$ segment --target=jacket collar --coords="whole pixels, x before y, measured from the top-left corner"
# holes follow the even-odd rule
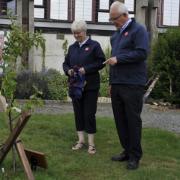
[[[128,20],[121,29],[119,29],[116,31],[121,33],[128,29],[131,25],[135,23],[135,19],[133,18],[131,18],[130,21]],[[128,21],[129,21],[129,22],[128,23]],[[126,23],[127,23],[127,24],[126,25]]]
[[[131,18],[127,20],[120,30],[123,31],[126,29],[126,26],[127,28],[130,23],[131,23],[132,19]]]
[[[81,47],[85,45],[89,45],[91,42],[91,38],[88,38],[82,45]],[[74,44],[76,46],[80,47],[79,42],[76,41]]]
[[[79,46],[81,47],[88,41],[89,37],[87,37],[84,41],[80,43],[79,41]]]
[[[129,28],[130,26],[131,28],[131,25],[135,23],[135,19],[133,18],[132,17],[131,22],[129,22],[127,26],[123,29],[123,31]]]

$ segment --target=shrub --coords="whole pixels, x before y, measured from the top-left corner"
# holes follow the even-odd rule
[[[107,64],[100,72],[100,80],[101,84],[100,85],[100,89],[99,96],[106,97],[110,96],[109,95],[108,93],[109,83],[109,67]],[[111,50],[109,46],[104,50],[104,52],[107,60],[111,55]]]
[[[160,35],[156,42],[154,44],[152,50],[152,54],[150,58],[150,65],[152,65],[148,68],[152,70],[151,71],[156,73],[160,75],[160,77],[159,81],[152,94],[153,99],[154,98],[161,98],[174,104],[179,104],[180,102],[180,28],[172,28],[174,29],[170,29],[165,33],[161,35]]]
[[[33,87],[37,87],[38,90],[42,92],[44,92],[46,88],[46,84],[41,73],[36,72],[34,73],[29,70],[25,70],[23,71],[17,75],[16,82],[17,80],[17,85],[15,95],[16,98],[21,99],[27,99],[32,95],[35,93],[35,88]]]
[[[45,80],[47,88],[47,91],[42,94],[44,94],[44,98],[47,99],[60,100],[64,100],[67,96],[67,82],[66,78],[67,79],[65,75],[61,75],[58,71],[51,69],[49,70],[45,73],[44,81]]]
[[[100,87],[99,96],[102,97],[108,97],[109,95],[108,91],[109,87],[109,66],[105,66],[100,72]]]
[[[99,96],[102,97],[109,97],[109,92],[108,94],[109,89],[108,91],[109,87],[109,83],[107,82],[105,83],[100,83],[100,87]]]
[[[24,71],[17,75],[17,86],[16,90],[15,97],[19,99],[27,99],[32,95],[35,93],[35,89],[37,88],[38,90],[42,92],[41,98],[45,99],[58,100],[64,100],[66,97],[67,87],[66,83],[66,79],[65,75],[61,75],[60,72],[59,72],[55,70],[51,69],[45,72],[38,72]]]

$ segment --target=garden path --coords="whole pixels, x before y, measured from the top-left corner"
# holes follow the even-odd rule
[[[175,109],[169,109],[164,107],[160,107],[154,106],[147,104],[145,104],[143,110],[142,115],[143,127],[153,127],[160,128],[175,132],[180,133],[180,111],[179,109],[173,110]],[[48,101],[47,101],[43,107],[41,108],[36,109],[35,113],[52,114],[60,114],[73,113],[73,110],[71,102]],[[97,114],[95,115],[102,117],[109,117],[113,118],[112,108],[111,107],[111,103],[98,103]]]

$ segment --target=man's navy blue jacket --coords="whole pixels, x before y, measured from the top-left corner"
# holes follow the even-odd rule
[[[113,66],[110,66],[110,84],[119,84],[138,85],[145,85],[146,81],[147,81],[146,68],[146,57],[147,59],[149,45],[148,44],[148,36],[147,32],[143,26],[135,22],[135,20],[132,20],[129,24],[122,32],[118,31],[115,32],[111,38],[112,53],[112,57],[116,56],[117,60],[117,64]]]
[[[68,75],[68,71],[69,69],[73,69],[74,66],[83,67],[85,70],[85,78],[86,84],[84,90],[92,90],[99,89],[100,85],[100,81],[99,72],[97,72],[105,66],[102,64],[105,60],[105,57],[103,52],[98,42],[90,39],[88,39],[85,44],[84,44],[80,47],[78,42],[76,42],[69,47],[68,52],[65,58],[65,60],[63,64],[63,69],[66,75]]]

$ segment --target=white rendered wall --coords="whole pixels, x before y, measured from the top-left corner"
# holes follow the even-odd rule
[[[62,45],[64,42],[64,40],[57,39],[56,36],[58,35],[54,34],[43,34],[43,36],[46,40],[46,48],[45,61],[45,65],[46,69],[52,68],[57,70],[63,73],[62,64],[64,60],[64,50],[62,49]],[[42,63],[41,50],[39,49],[35,49],[34,52],[34,70],[37,71],[41,71],[42,67]],[[91,36],[92,39],[98,41],[101,45],[102,49],[105,50],[109,45],[110,47],[110,37],[108,36]],[[75,41],[73,36],[71,35],[65,35],[65,39],[69,40],[68,41],[68,46],[74,42]]]

